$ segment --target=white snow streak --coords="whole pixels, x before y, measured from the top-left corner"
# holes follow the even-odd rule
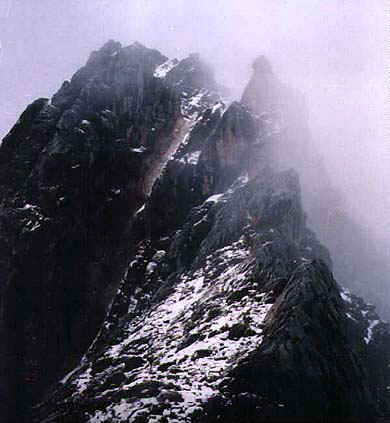
[[[170,59],[157,67],[154,72],[154,77],[159,78],[165,78],[165,77],[167,74],[169,72],[179,63],[177,59]]]

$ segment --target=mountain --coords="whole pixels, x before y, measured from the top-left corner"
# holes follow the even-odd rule
[[[299,108],[300,96],[279,82],[266,58],[260,57],[254,61],[253,74],[240,101],[225,105],[222,89],[196,53],[178,62],[137,43],[125,48],[112,40],[89,57],[87,64],[50,99],[39,99],[28,107],[0,147],[1,350],[1,415],[4,422],[180,422],[377,421],[389,415],[388,388],[390,384],[390,332],[369,304],[337,284],[332,274],[332,259],[311,228],[303,206],[316,196],[300,189],[299,172],[287,167],[300,155],[297,147],[309,139],[307,124]]]

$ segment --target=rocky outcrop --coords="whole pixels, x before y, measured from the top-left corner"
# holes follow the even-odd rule
[[[0,154],[0,178],[1,200],[0,210],[1,338],[1,390],[3,398],[1,414],[7,422],[23,420],[23,411],[29,403],[36,401],[47,387],[76,365],[96,335],[115,292],[131,249],[131,226],[134,214],[143,204],[162,168],[200,112],[219,98],[211,92],[213,78],[197,56],[177,62],[177,69],[162,75],[160,67],[167,63],[166,57],[137,43],[125,48],[111,40],[100,50],[92,54],[86,65],[49,100],[39,99],[28,107],[1,145]],[[189,62],[194,76],[187,79]]]

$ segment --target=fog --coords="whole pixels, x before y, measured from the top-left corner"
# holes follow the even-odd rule
[[[281,80],[300,90],[305,96],[309,117],[309,122],[317,148],[323,156],[333,182],[342,190],[354,215],[385,241],[385,248],[389,247],[390,205],[390,146],[385,116],[385,45],[386,41],[384,1],[374,0],[213,0],[164,0],[0,0],[0,138],[5,135],[29,102],[36,98],[49,96],[84,63],[92,50],[98,48],[110,38],[118,40],[124,45],[137,41],[149,47],[157,48],[167,56],[180,58],[192,52],[199,52],[214,67],[217,79],[231,89],[232,97],[238,98],[250,74],[250,63],[257,54],[266,54]]]

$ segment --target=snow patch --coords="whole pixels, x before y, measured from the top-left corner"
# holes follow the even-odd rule
[[[35,206],[30,204],[25,204],[24,207],[21,208],[21,210],[26,210],[35,209],[39,206]]]
[[[351,304],[352,302],[352,300],[349,294],[350,293],[348,293],[344,291],[345,292],[340,292],[340,294],[342,298],[345,302],[347,302]]]
[[[170,59],[157,67],[154,72],[154,77],[157,78],[165,78],[165,77],[167,74],[169,72],[179,63],[177,59]]]
[[[147,275],[152,274],[155,270],[157,266],[157,263],[156,263],[152,261],[153,262],[149,262],[146,268],[146,273]]]
[[[206,202],[211,202],[215,203],[219,202],[224,195],[224,193],[218,193],[220,194],[215,194],[209,197],[204,201]]]
[[[181,114],[186,117],[195,120],[200,117],[200,113],[207,105],[204,99],[207,95],[207,90],[201,90],[189,98],[186,97],[182,98],[181,105]]]
[[[201,154],[201,151],[194,151],[196,152],[186,153],[179,161],[186,164],[197,165],[199,158]]]
[[[33,232],[39,228],[40,228],[43,221],[48,220],[42,214],[39,206],[34,205],[26,203],[22,208],[19,208],[19,210],[26,211],[28,212],[27,216],[22,220],[24,227],[22,231],[25,233],[28,232]]]
[[[135,212],[135,216],[139,215],[142,211],[144,211],[146,203],[145,203]]]
[[[159,250],[153,255],[152,260],[156,262],[160,262],[165,256],[166,255],[166,251],[164,250]]]
[[[350,319],[356,322],[357,322],[357,319],[353,317],[350,313],[346,312],[346,316]]]
[[[369,325],[367,329],[367,335],[364,339],[367,345],[370,341],[371,341],[374,327],[378,325],[380,322],[380,320],[370,320],[369,323]]]
[[[82,375],[78,376],[78,377],[75,382],[76,382],[77,392],[79,394],[83,392],[87,389],[88,385],[92,378],[91,372],[91,368],[89,367]]]
[[[137,153],[142,153],[146,151],[146,147],[142,146],[135,148],[130,148],[130,151]]]
[[[222,110],[222,112],[225,108],[225,107],[223,103],[222,102],[218,102],[216,103],[215,103],[211,110],[212,115],[213,114],[219,110],[223,109]]]

